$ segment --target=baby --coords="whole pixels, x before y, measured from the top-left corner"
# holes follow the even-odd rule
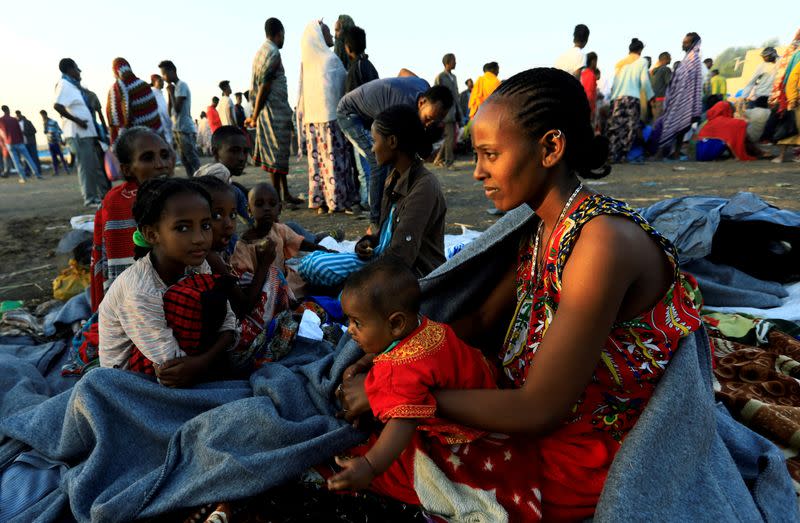
[[[421,294],[417,279],[405,265],[389,257],[373,263],[350,276],[341,295],[342,308],[349,320],[348,332],[366,353],[377,355],[364,383],[372,413],[386,424],[377,440],[363,456],[355,459],[337,461],[345,470],[329,479],[329,487],[336,489],[358,489],[367,487],[376,478],[382,475],[411,443],[416,430],[428,434],[429,445],[447,445],[470,442],[482,437],[482,432],[450,423],[436,417],[436,402],[431,391],[438,389],[496,388],[494,376],[481,352],[460,340],[449,326],[435,322],[419,315]]]

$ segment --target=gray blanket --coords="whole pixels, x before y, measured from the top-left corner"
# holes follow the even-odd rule
[[[63,476],[60,488],[16,519],[26,523],[39,514],[44,522],[54,520],[67,504],[77,521],[126,521],[225,499],[241,499],[298,477],[304,470],[360,442],[364,436],[333,417],[332,393],[344,369],[360,353],[352,344],[337,351],[329,344],[299,339],[294,351],[279,363],[268,365],[244,381],[210,383],[190,390],[171,390],[136,374],[113,369],[97,369],[88,373],[71,390],[47,399],[52,390],[37,367],[14,355],[0,353],[0,432],[5,438],[0,446],[0,465],[7,463],[23,448],[32,448],[49,459],[66,462],[70,467]]]

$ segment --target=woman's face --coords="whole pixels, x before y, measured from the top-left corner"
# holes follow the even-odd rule
[[[371,133],[373,140],[372,152],[374,153],[378,166],[393,165],[396,155],[396,150],[393,145],[395,139],[393,136],[387,137],[378,132],[373,124],[371,129]]]
[[[483,104],[476,115],[472,128],[473,147],[477,153],[477,163],[474,173],[474,179],[482,182],[486,197],[492,201],[498,210],[508,211],[524,203],[536,202],[542,197],[546,173],[542,165],[542,147],[520,128],[513,118],[513,114],[507,108],[507,104],[498,100]]]
[[[143,134],[134,141],[132,159],[130,164],[121,164],[120,167],[125,178],[134,178],[141,184],[150,179],[158,177],[169,177],[174,174],[175,156],[170,146],[160,137],[150,134]]]

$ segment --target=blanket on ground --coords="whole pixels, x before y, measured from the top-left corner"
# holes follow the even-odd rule
[[[185,390],[169,389],[139,375],[114,369],[97,369],[88,373],[70,390],[50,398],[52,392],[40,369],[14,354],[4,354],[0,346],[0,450],[0,466],[17,456],[21,447],[33,449],[48,458],[67,463],[70,467],[63,475],[59,489],[16,519],[31,522],[37,515],[50,522],[68,506],[77,521],[128,521],[223,499],[241,499],[295,478],[309,467],[358,443],[364,436],[334,417],[335,408],[330,399],[343,371],[360,353],[352,344],[337,351],[330,344],[299,339],[295,348],[282,362],[270,364],[253,374],[248,381],[213,382]]]

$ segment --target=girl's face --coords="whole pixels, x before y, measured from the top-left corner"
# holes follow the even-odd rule
[[[211,221],[213,236],[212,249],[216,251],[221,251],[227,247],[235,231],[236,225],[236,200],[232,190],[212,191]]]
[[[513,115],[500,100],[483,104],[476,115],[472,129],[473,146],[478,158],[473,177],[483,183],[486,197],[492,201],[498,210],[508,211],[524,203],[531,203],[535,210],[538,206],[534,204],[544,196],[546,173],[542,165],[542,147],[521,129],[513,119]]]
[[[372,151],[375,155],[376,161],[379,166],[392,165],[395,161],[397,153],[396,147],[397,143],[396,137],[392,135],[387,137],[378,132],[373,124],[371,130],[371,134],[373,141]]]
[[[143,134],[134,141],[132,160],[130,164],[121,164],[120,167],[125,178],[135,178],[140,185],[150,179],[158,177],[169,177],[174,174],[175,156],[170,146],[160,137],[149,134]]]
[[[183,267],[201,265],[206,258],[211,247],[213,238],[211,212],[208,202],[199,193],[178,193],[167,200],[159,220],[156,224],[143,226],[142,232],[147,240],[153,247],[153,252],[164,262]]]

